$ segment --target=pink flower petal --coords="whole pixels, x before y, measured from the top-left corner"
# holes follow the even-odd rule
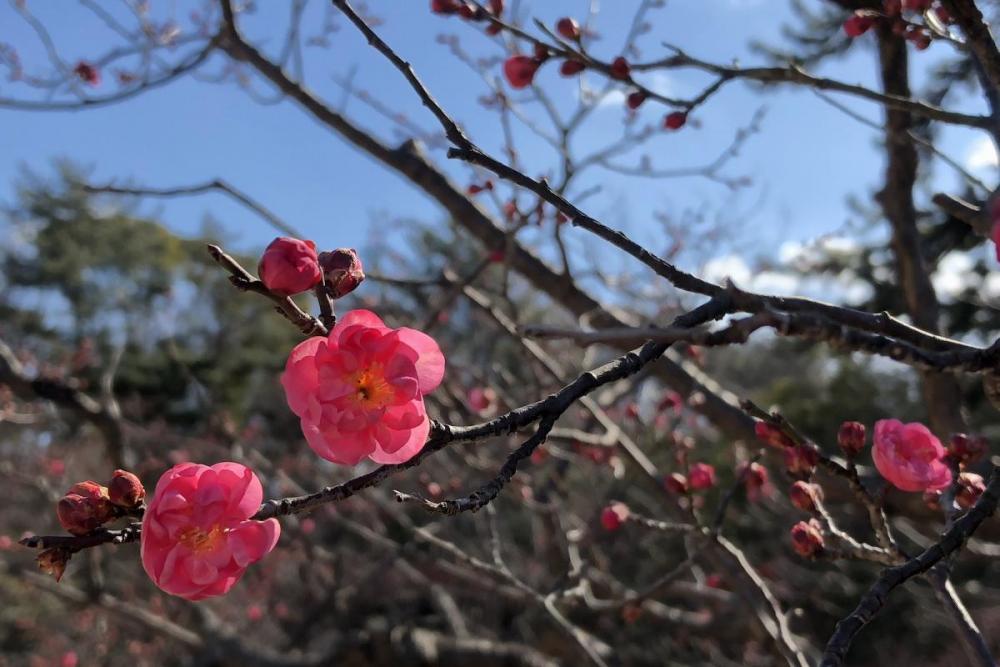
[[[386,452],[376,447],[370,456],[373,461],[382,464],[397,464],[406,462],[422,450],[426,442],[430,428],[430,424],[429,420],[425,420],[421,425],[411,431],[407,440],[400,448],[393,452]]]
[[[445,358],[436,342],[429,336],[417,330],[402,327],[399,331],[401,341],[409,347],[417,352],[418,358],[416,365],[421,394],[427,394],[434,390],[442,381],[445,369]]]

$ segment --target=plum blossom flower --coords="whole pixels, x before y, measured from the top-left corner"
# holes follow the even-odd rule
[[[181,463],[168,470],[160,479],[143,518],[141,537],[141,558],[144,569],[158,587],[168,593],[190,600],[198,600],[224,594],[241,578],[249,565],[260,560],[273,549],[280,535],[280,526],[276,519],[257,521],[250,519],[258,510],[263,498],[262,484],[252,470],[238,463],[224,462],[209,466],[192,463]]]
[[[409,328],[391,329],[369,310],[354,310],[343,315],[327,337],[311,337],[292,350],[281,379],[290,409],[300,418],[303,432],[311,448],[320,456],[335,463],[354,465],[366,457],[383,464],[401,463],[416,455],[424,446],[430,427],[423,396],[436,388],[444,377],[445,359],[436,342],[424,333]]]
[[[912,492],[941,489],[951,483],[952,477],[950,469],[943,461],[946,451],[936,436],[925,426],[917,422],[906,424],[894,419],[876,421],[874,432],[873,460],[880,474],[899,489]]]

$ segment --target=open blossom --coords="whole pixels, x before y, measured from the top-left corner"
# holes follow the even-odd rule
[[[402,463],[423,449],[430,427],[423,397],[439,385],[444,375],[445,360],[436,342],[424,333],[409,328],[391,329],[369,310],[354,310],[343,315],[327,337],[312,337],[296,346],[290,355],[281,379],[289,406],[300,419],[303,432],[311,448],[320,456],[335,463],[354,465],[367,456],[379,463]]]
[[[951,471],[942,459],[946,452],[939,440],[924,425],[917,422],[906,424],[894,419],[876,421],[874,433],[873,460],[880,474],[901,490],[914,492],[939,489],[948,485],[952,479]]]
[[[278,237],[268,245],[259,262],[258,273],[262,282],[274,293],[289,296],[309,290],[322,281],[322,271],[319,264],[315,243],[308,240],[301,240],[289,237]]]
[[[280,535],[280,526],[275,518],[257,522],[250,519],[258,510],[263,498],[262,485],[252,470],[238,463],[224,462],[210,466],[183,462],[168,470],[160,479],[143,518],[141,537],[141,558],[144,569],[158,587],[168,593],[193,601],[224,594],[241,578],[249,565],[260,560],[273,549]]]

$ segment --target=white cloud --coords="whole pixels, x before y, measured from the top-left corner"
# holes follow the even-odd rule
[[[727,279],[731,279],[740,287],[747,287],[751,279],[751,272],[749,267],[743,259],[736,255],[727,255],[707,261],[701,273],[705,279],[719,284],[724,283]]]
[[[952,251],[941,258],[932,277],[933,286],[941,299],[950,300],[962,294],[965,288],[977,279],[973,271],[973,261],[967,253],[959,251]]]
[[[988,137],[983,136],[979,138],[970,145],[966,155],[965,161],[967,168],[973,171],[997,167],[1000,162],[996,149],[992,140]]]

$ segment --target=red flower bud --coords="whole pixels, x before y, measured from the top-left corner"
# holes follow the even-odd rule
[[[795,482],[792,486],[789,492],[789,499],[794,506],[802,511],[813,512],[817,510],[817,504],[822,500],[823,496],[821,488],[817,485],[800,480]]]
[[[611,77],[622,80],[626,80],[630,78],[630,66],[627,60],[623,57],[620,56],[615,58],[610,67]]]
[[[800,445],[787,448],[784,451],[785,465],[788,474],[795,478],[808,478],[812,475],[819,460],[819,455],[817,450],[811,445]]]
[[[459,7],[457,0],[431,0],[431,12],[438,14],[452,14],[458,11]]]
[[[581,35],[581,30],[579,25],[575,19],[568,17],[564,17],[559,20],[556,25],[557,32],[563,37],[568,40],[576,41],[580,39]]]
[[[547,47],[540,43],[535,43],[533,50],[534,55],[535,59],[539,64],[543,63],[548,60],[551,55]]]
[[[504,0],[489,0],[489,10],[494,16],[499,17],[502,13],[504,9]]]
[[[858,11],[853,14],[847,19],[843,25],[843,29],[848,36],[852,38],[859,37],[870,29],[875,24],[875,17],[865,12]]]
[[[755,433],[758,439],[765,444],[780,449],[790,448],[794,445],[793,441],[787,436],[777,427],[767,422],[758,420],[755,424]]]
[[[114,471],[113,476],[108,486],[109,501],[114,505],[128,509],[139,507],[144,501],[146,492],[139,478],[133,473],[119,469]]]
[[[905,33],[905,39],[911,42],[917,50],[922,50],[928,48],[931,42],[931,34],[922,28],[910,26]]]
[[[560,67],[560,74],[567,77],[575,75],[583,71],[586,67],[583,62],[576,60],[565,60]]]
[[[463,2],[458,5],[458,14],[464,19],[473,19],[477,17],[478,10],[475,6],[467,2]]]
[[[930,8],[932,0],[903,0],[903,7],[907,10],[917,12],[922,12]]]
[[[333,251],[320,253],[318,260],[324,275],[326,291],[334,299],[339,299],[353,291],[364,281],[365,277],[362,263],[355,250],[348,248],[339,248]]]
[[[697,491],[709,489],[716,483],[714,466],[704,463],[695,463],[689,467],[688,474],[691,489]]]
[[[600,519],[602,525],[605,530],[613,532],[619,529],[624,522],[628,519],[630,512],[628,506],[619,502],[611,504],[603,509]]]
[[[687,120],[687,113],[678,111],[674,111],[666,115],[664,119],[664,128],[671,130],[675,130],[679,129],[685,125]]]
[[[518,55],[508,58],[505,62],[503,68],[505,76],[512,88],[520,89],[527,87],[531,84],[536,73],[539,67],[539,63],[531,57]]]
[[[984,437],[970,436],[963,433],[954,434],[948,446],[948,454],[956,461],[964,465],[974,464],[982,458],[989,448],[987,442]]]
[[[84,61],[79,61],[73,70],[74,74],[82,81],[93,87],[100,85],[101,81],[101,75],[100,71],[96,66]]]
[[[838,444],[848,458],[851,459],[857,456],[865,447],[866,427],[862,423],[855,421],[845,421],[840,426],[837,437]]]
[[[681,495],[687,494],[689,489],[687,478],[683,474],[674,472],[665,477],[663,483],[665,488],[670,492],[674,494]]]
[[[499,34],[503,28],[500,24],[496,23],[492,23],[484,29],[486,34],[491,36]]]
[[[278,237],[265,249],[258,266],[258,273],[261,280],[269,290],[277,294],[289,296],[309,290],[321,281],[322,277],[314,242],[301,240],[289,237]]]
[[[769,477],[769,473],[766,467],[756,462],[751,462],[748,467],[744,463],[737,471],[738,476],[744,480],[748,499],[752,502],[756,502],[760,499],[762,495],[770,495],[773,490]]]
[[[954,20],[954,19],[949,10],[943,6],[939,5],[934,10],[938,19],[945,24],[951,24]]]
[[[627,107],[630,109],[635,110],[647,99],[648,95],[643,91],[634,91],[627,96]]]
[[[959,474],[958,481],[959,487],[956,494],[955,499],[958,505],[963,509],[969,509],[977,502],[985,490],[985,483],[983,477],[975,473],[963,472]]]
[[[800,521],[793,526],[790,533],[793,548],[798,555],[807,558],[814,558],[822,552],[824,547],[824,540],[820,524],[814,519],[810,519],[808,522]]]
[[[75,535],[83,535],[91,532],[110,520],[114,515],[114,508],[110,501],[107,488],[92,481],[85,481],[74,485],[59,501],[57,505],[57,516],[62,526],[69,532]]]

